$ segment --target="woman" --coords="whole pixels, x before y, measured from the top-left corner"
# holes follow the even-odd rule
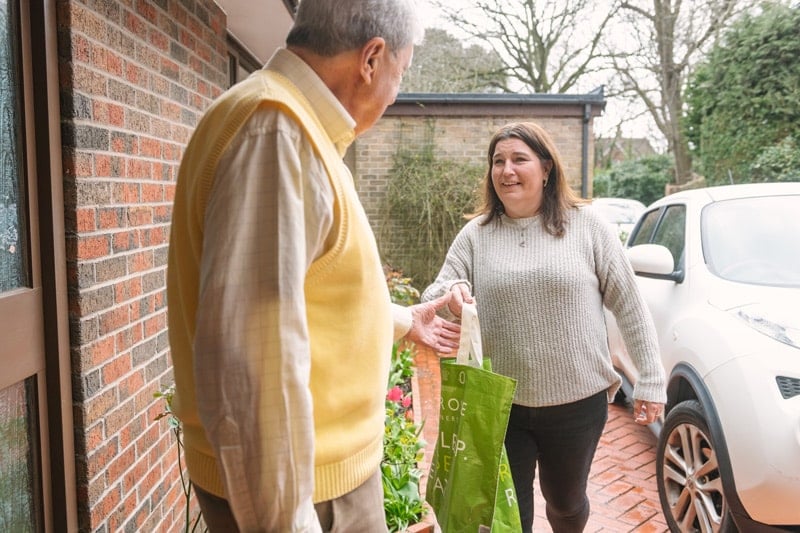
[[[458,318],[463,301],[475,301],[482,326],[483,352],[492,359],[494,371],[518,380],[505,442],[517,494],[523,531],[533,531],[533,484],[537,465],[548,519],[554,532],[582,532],[590,515],[586,489],[591,463],[607,418],[607,405],[619,388],[621,380],[613,368],[608,349],[604,317],[604,305],[613,312],[641,376],[633,392],[636,422],[649,425],[661,414],[666,397],[664,371],[660,362],[655,329],[619,240],[604,220],[571,191],[564,175],[560,157],[548,133],[534,123],[513,123],[500,128],[489,143],[483,205],[454,239],[437,279],[424,292],[423,301],[453,292],[448,310]]]

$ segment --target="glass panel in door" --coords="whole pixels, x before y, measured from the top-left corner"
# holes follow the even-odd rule
[[[31,267],[31,237],[28,215],[31,211],[31,198],[26,188],[25,98],[20,7],[28,5],[18,0],[0,0],[0,531],[33,532],[42,530],[42,454],[40,426],[41,412],[40,386],[44,375],[44,363],[41,328],[41,289],[34,286]]]
[[[2,149],[0,153],[0,292],[7,291],[29,285],[25,240],[19,238],[26,235],[25,200],[22,177],[23,173],[22,157],[23,151],[22,104],[18,44],[19,40],[18,15],[14,1],[0,0],[0,25],[3,30],[0,36],[0,145]]]
[[[17,532],[21,533],[34,531],[35,518],[33,497],[36,466],[34,459],[34,438],[35,432],[31,426],[31,414],[36,403],[33,379],[30,378],[0,391],[0,531]]]

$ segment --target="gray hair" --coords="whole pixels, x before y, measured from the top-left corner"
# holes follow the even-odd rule
[[[371,39],[377,37],[383,38],[392,53],[420,42],[424,32],[413,0],[300,0],[294,23],[286,39],[286,45],[304,48],[319,55],[328,57],[347,51],[359,49]]]

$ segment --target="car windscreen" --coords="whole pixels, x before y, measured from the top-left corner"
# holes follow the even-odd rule
[[[752,284],[793,287],[800,287],[800,200],[800,196],[773,196],[725,200],[711,204],[704,209],[701,216],[701,231],[704,255],[710,271],[721,278],[732,281]]]

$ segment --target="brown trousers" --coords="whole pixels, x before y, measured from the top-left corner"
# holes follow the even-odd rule
[[[323,532],[328,533],[374,533],[387,532],[383,503],[383,493],[380,469],[363,484],[347,494],[335,499],[316,504],[315,509]],[[205,523],[211,533],[238,533],[238,528],[227,500],[211,494],[193,484]]]

